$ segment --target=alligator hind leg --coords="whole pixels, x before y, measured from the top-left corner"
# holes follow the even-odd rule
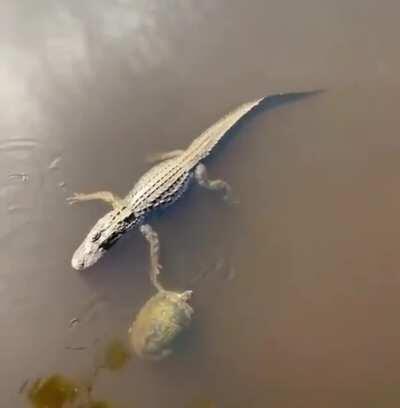
[[[123,205],[123,200],[119,197],[111,192],[107,191],[100,191],[96,192],[87,194],[83,193],[75,193],[70,197],[66,198],[69,204],[73,204],[84,201],[99,200],[103,201],[111,205],[114,209],[119,207]]]
[[[150,246],[150,280],[159,292],[164,290],[162,286],[158,280],[158,276],[160,273],[162,267],[159,262],[160,254],[160,244],[159,240],[158,235],[149,224],[144,224],[140,226],[140,230],[143,235],[148,242]]]
[[[150,155],[147,158],[147,162],[152,163],[154,163],[174,158],[180,155],[185,151],[183,150],[172,150],[174,151],[165,152],[161,152]]]
[[[226,182],[220,179],[210,180],[208,178],[206,166],[201,163],[196,166],[194,173],[196,180],[200,186],[209,190],[214,191],[223,191],[223,199],[230,204],[236,204],[236,200],[233,200],[232,191],[230,185]]]

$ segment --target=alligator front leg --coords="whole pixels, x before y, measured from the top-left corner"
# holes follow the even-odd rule
[[[172,150],[174,151],[156,153],[148,156],[147,158],[147,162],[152,163],[154,163],[174,158],[180,155],[185,151],[183,150]]]
[[[202,187],[212,191],[223,191],[223,199],[230,204],[236,204],[236,200],[233,200],[232,189],[228,183],[220,179],[210,180],[208,178],[206,166],[201,163],[196,166],[194,173],[197,183]]]
[[[159,262],[160,254],[160,244],[159,240],[158,235],[149,224],[144,224],[140,226],[140,230],[143,235],[148,242],[150,246],[150,279],[153,284],[157,290],[162,291],[164,290],[158,280],[158,276],[160,273],[162,267]]]
[[[75,193],[70,197],[66,198],[69,204],[73,204],[84,201],[96,200],[100,200],[105,202],[110,205],[115,209],[121,207],[123,204],[123,200],[119,197],[111,192],[107,191],[100,191],[96,192],[87,194],[83,193]]]

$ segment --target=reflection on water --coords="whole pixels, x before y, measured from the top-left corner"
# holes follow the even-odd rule
[[[5,140],[0,143],[0,158],[5,171],[0,180],[1,213],[2,227],[0,234],[0,239],[6,237],[15,230],[29,222],[32,216],[29,211],[40,204],[40,192],[42,189],[42,176],[38,167],[37,141],[28,139]]]
[[[52,190],[57,183],[57,179],[51,176],[48,172],[56,170],[61,160],[60,156],[53,160],[50,166],[46,170],[46,161],[54,149],[51,145],[44,145],[40,142],[34,139],[10,138],[4,138],[0,143],[0,158],[4,171],[0,177],[0,216],[2,220],[2,227],[0,233],[0,239],[10,239],[11,235],[28,224],[36,221],[42,214],[45,207],[46,199],[50,199],[47,195],[47,184],[51,183]],[[65,188],[65,182],[62,187]]]

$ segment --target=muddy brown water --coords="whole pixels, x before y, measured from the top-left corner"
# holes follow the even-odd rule
[[[158,151],[185,147],[203,129],[241,102],[275,91],[326,88],[327,93],[258,113],[242,124],[209,162],[209,174],[229,180],[241,205],[228,210],[217,196],[194,189],[181,202],[153,223],[161,235],[164,285],[173,289],[193,289],[196,318],[177,355],[157,365],[133,359],[123,371],[100,374],[94,390],[96,396],[126,407],[185,407],[202,400],[211,400],[216,407],[398,407],[400,403],[399,246],[400,234],[400,148],[398,20],[400,4],[394,1],[353,0],[325,1],[139,1],[34,2],[5,0],[0,3],[0,378],[0,406],[18,408],[28,403],[17,391],[25,379],[57,373],[78,377],[90,371],[98,349],[107,339],[124,336],[134,314],[153,293],[147,274],[147,248],[139,234],[132,232],[92,269],[79,274],[69,266],[72,252],[105,208],[98,202],[73,207],[66,205],[65,198],[74,191],[109,189],[123,195],[147,167],[144,156]],[[81,322],[70,329],[69,321],[79,315]]]

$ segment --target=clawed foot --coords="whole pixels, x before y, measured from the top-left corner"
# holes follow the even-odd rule
[[[232,193],[232,189],[230,185],[226,182],[222,180],[218,179],[214,180],[209,180],[207,174],[207,170],[204,164],[201,163],[196,166],[195,171],[195,178],[199,185],[204,188],[209,190],[214,191],[222,192],[223,194],[222,199],[230,206],[236,206],[239,204],[239,200],[234,198]]]
[[[73,195],[69,197],[66,198],[66,200],[70,205],[75,204],[77,203],[85,200],[85,194],[81,193],[73,193]]]
[[[123,200],[119,197],[111,192],[107,191],[96,191],[98,192],[88,193],[89,194],[83,193],[75,193],[70,197],[66,199],[69,204],[73,204],[84,201],[98,200],[106,203],[111,206],[115,209],[121,207],[123,204]]]
[[[238,207],[240,204],[240,200],[230,195],[224,195],[223,198],[224,202],[230,207]]]
[[[225,203],[230,207],[235,207],[239,206],[240,202],[240,200],[236,197],[233,195],[232,190],[228,184],[225,184],[225,191],[223,197],[222,197]]]

